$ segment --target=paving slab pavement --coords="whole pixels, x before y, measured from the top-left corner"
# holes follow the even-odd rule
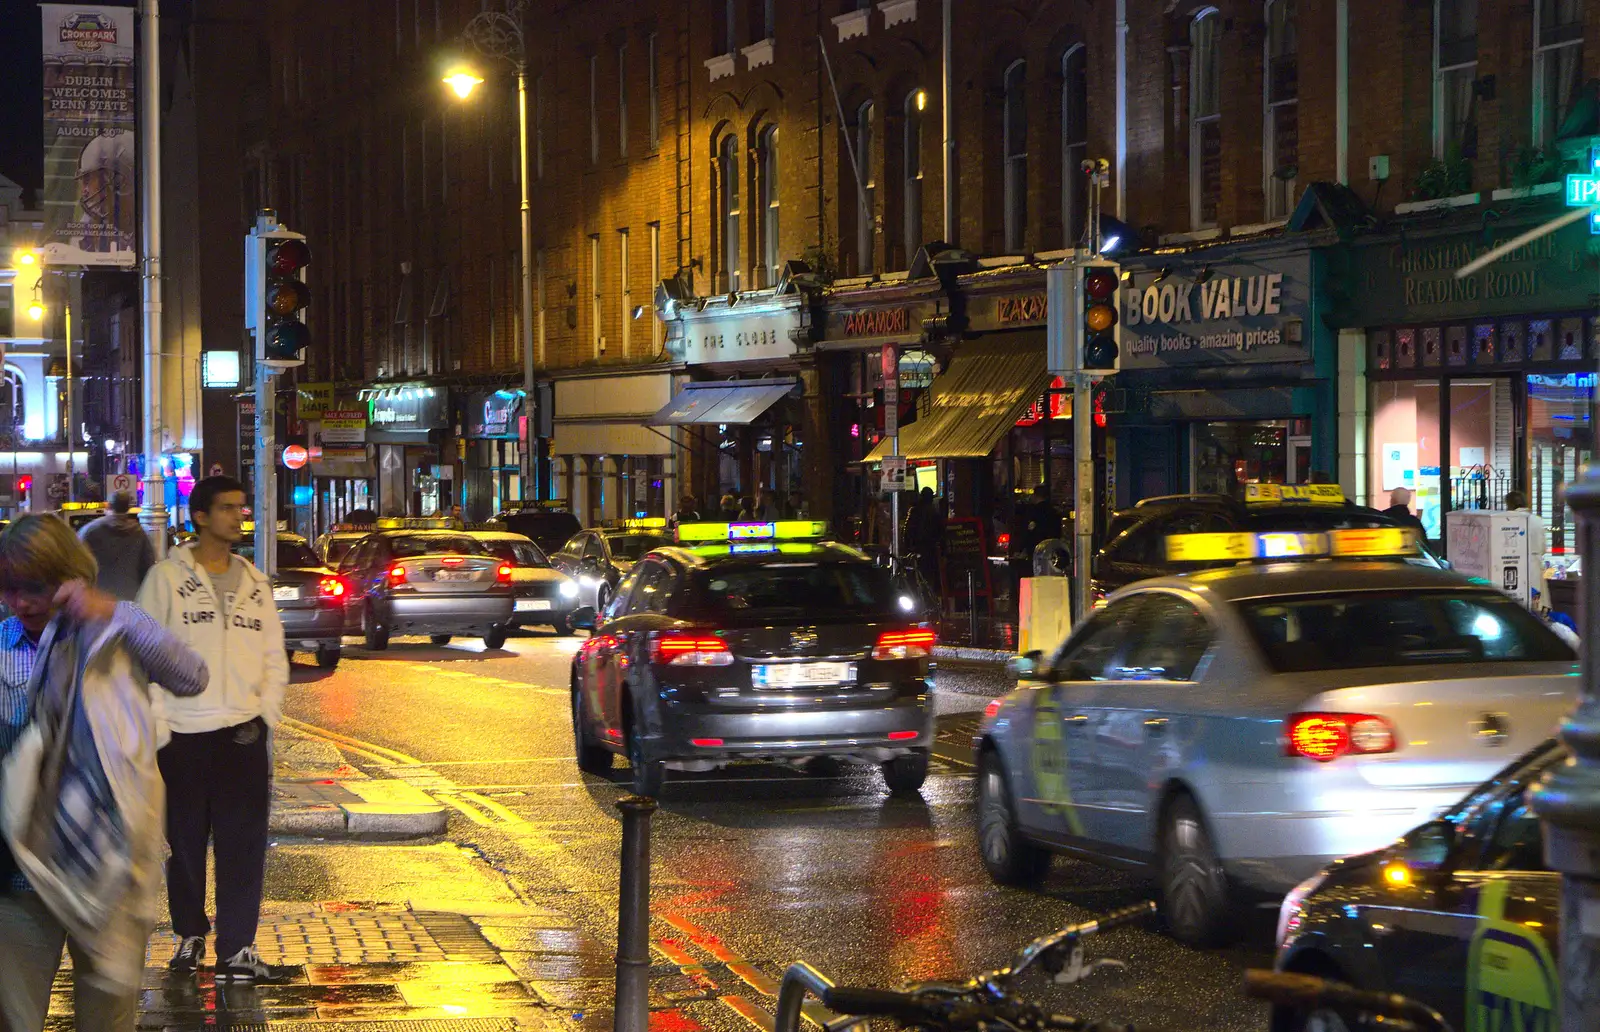
[[[448,809],[426,792],[401,779],[372,778],[348,762],[335,746],[284,724],[274,734],[275,769],[269,831],[272,835],[319,838],[404,839],[443,835],[448,821]]]

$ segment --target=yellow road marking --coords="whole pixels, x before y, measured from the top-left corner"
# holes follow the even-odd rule
[[[729,996],[718,996],[718,1001],[727,1006],[762,1032],[773,1032],[774,1023],[773,1017],[744,997],[735,995]]]
[[[478,825],[485,827],[490,827],[492,822],[472,807],[468,806],[454,797],[441,793],[436,795],[438,801],[456,810]]]

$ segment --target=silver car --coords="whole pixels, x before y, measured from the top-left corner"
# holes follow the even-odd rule
[[[1234,567],[1142,582],[1119,591],[1032,672],[1024,660],[1020,687],[991,705],[977,737],[979,839],[990,875],[1007,884],[1041,880],[1054,850],[1146,869],[1157,879],[1168,924],[1181,939],[1198,943],[1222,937],[1236,888],[1281,894],[1337,857],[1377,849],[1440,812],[1515,756],[1546,738],[1573,703],[1579,682],[1574,654],[1544,624],[1509,598],[1449,571],[1365,560],[1323,560]]]

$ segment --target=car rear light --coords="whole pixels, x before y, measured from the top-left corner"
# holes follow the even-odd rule
[[[440,560],[442,565],[450,566],[459,565],[464,561],[462,557],[445,557]]]
[[[985,707],[984,714],[986,718],[992,718],[998,715],[1004,704],[1004,698],[997,698],[990,701]]]
[[[895,660],[927,657],[931,652],[936,639],[935,631],[924,628],[904,631],[890,631],[882,632],[872,653],[872,658],[876,660]]]
[[[720,747],[724,745],[724,740],[720,738],[696,738],[691,740],[691,745],[697,747]]]
[[[512,582],[513,567],[508,563],[501,563],[497,568],[497,582],[504,584],[508,584]]]
[[[348,587],[343,577],[333,576],[321,578],[318,583],[319,596],[326,600],[343,600],[348,593]]]
[[[1317,712],[1291,714],[1284,722],[1285,755],[1304,757],[1324,763],[1348,754],[1372,754],[1393,752],[1396,748],[1397,738],[1394,727],[1385,719],[1376,715]]]
[[[653,661],[658,664],[677,666],[704,666],[717,667],[728,666],[733,663],[733,657],[726,642],[716,636],[677,633],[658,636],[653,642]]]
[[[912,730],[889,731],[888,739],[892,741],[898,741],[911,740],[918,737],[919,732]]]
[[[407,580],[407,575],[403,566],[396,564],[389,569],[388,577],[391,584],[404,584]]]

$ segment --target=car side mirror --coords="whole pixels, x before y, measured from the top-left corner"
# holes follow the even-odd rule
[[[1393,857],[1404,865],[1404,870],[1391,875],[1386,873],[1386,879],[1400,884],[1410,875],[1423,876],[1431,880],[1446,876],[1450,873],[1450,862],[1456,839],[1456,826],[1448,821],[1440,819],[1423,824],[1406,835]]]
[[[1020,680],[1035,679],[1040,676],[1044,666],[1043,654],[1042,650],[1030,650],[1029,652],[1011,657],[1007,662],[1007,671]]]
[[[597,611],[587,610],[573,615],[572,622],[574,627],[594,632],[598,630],[603,620],[602,614]]]

